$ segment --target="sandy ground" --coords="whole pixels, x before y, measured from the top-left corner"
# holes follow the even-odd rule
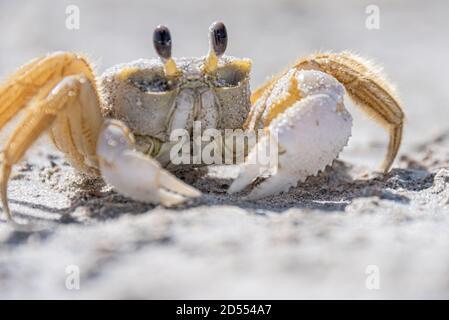
[[[235,175],[234,168],[214,167],[200,180],[196,172],[185,173],[184,178],[205,193],[200,200],[180,208],[172,209],[136,203],[118,195],[99,182],[94,190],[84,187],[60,154],[43,138],[17,168],[9,188],[10,204],[18,219],[45,223],[49,229],[31,234],[16,231],[0,222],[0,298],[449,298],[449,126],[447,112],[449,97],[445,76],[448,67],[443,61],[448,55],[449,5],[447,1],[376,1],[251,1],[188,2],[166,1],[105,1],[0,1],[0,74],[2,78],[29,59],[50,51],[69,50],[86,52],[96,61],[100,72],[113,64],[154,55],[151,43],[151,33],[154,26],[162,22],[170,26],[174,40],[174,54],[179,56],[202,55],[207,51],[207,28],[211,22],[218,19],[226,22],[230,36],[228,54],[253,58],[253,87],[300,56],[319,50],[352,50],[382,63],[389,76],[397,86],[408,117],[403,146],[393,171],[386,176],[373,172],[382,159],[387,139],[383,131],[350,106],[355,121],[352,142],[332,168],[283,195],[252,202],[224,193]],[[81,11],[81,29],[76,31],[65,29],[65,9],[68,4],[77,4]],[[380,6],[380,30],[367,30],[365,7],[370,4]],[[71,266],[79,267],[80,290],[69,290],[66,286]],[[379,270],[380,287],[369,290],[370,270]]]

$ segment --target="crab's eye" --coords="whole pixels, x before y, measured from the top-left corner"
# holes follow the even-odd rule
[[[159,56],[163,59],[167,60],[171,58],[172,43],[171,39],[171,35],[169,30],[166,26],[160,25],[159,24],[154,31],[153,36],[153,43],[156,51]]]
[[[225,25],[221,22],[214,22],[211,26],[209,30],[210,30],[210,35],[211,45],[216,55],[219,56],[223,55],[226,49],[227,45],[228,36],[227,35],[227,31]]]

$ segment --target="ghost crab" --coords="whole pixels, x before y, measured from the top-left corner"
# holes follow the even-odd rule
[[[245,130],[264,129],[265,134],[247,154],[247,162],[240,165],[240,174],[230,187],[229,192],[240,192],[260,175],[259,165],[249,164],[256,151],[266,147],[267,137],[275,137],[279,150],[278,170],[253,189],[248,196],[255,198],[282,192],[322,170],[334,160],[347,143],[351,133],[352,119],[342,102],[345,90],[356,104],[389,132],[390,140],[382,170],[386,172],[390,169],[401,143],[404,114],[387,81],[366,61],[349,53],[312,55],[301,59],[286,71],[272,78],[251,94],[249,88],[251,61],[223,55],[227,44],[227,32],[223,23],[213,23],[210,29],[210,49],[207,56],[199,58],[173,59],[171,55],[171,37],[167,27],[159,26],[154,30],[153,41],[159,59],[141,60],[114,66],[98,78],[86,57],[68,52],[57,52],[33,60],[16,71],[0,88],[0,129],[25,108],[25,115],[4,145],[2,155],[0,185],[1,200],[8,219],[12,221],[7,196],[7,187],[12,168],[41,134],[48,131],[56,147],[66,155],[70,163],[78,170],[92,176],[100,176],[120,193],[137,200],[170,206],[201,195],[199,191],[183,182],[165,169],[171,144],[168,140],[169,131],[178,128],[191,130],[193,120],[200,121],[205,128],[241,128]]]

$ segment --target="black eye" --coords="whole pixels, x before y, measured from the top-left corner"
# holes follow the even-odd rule
[[[210,34],[211,44],[214,51],[217,56],[219,56],[223,55],[226,49],[227,45],[227,40],[228,40],[226,27],[225,26],[222,22],[214,22],[211,26],[209,30],[210,30]]]
[[[163,59],[170,59],[171,57],[172,44],[171,43],[171,35],[169,30],[166,26],[160,25],[159,24],[154,31],[153,36],[153,43],[156,51],[159,56]]]

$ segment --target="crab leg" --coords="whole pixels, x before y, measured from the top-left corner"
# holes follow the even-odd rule
[[[106,182],[110,183],[119,192],[135,200],[140,201],[154,203],[161,203],[166,206],[172,206],[186,201],[186,198],[194,197],[198,197],[202,194],[198,190],[186,184],[161,167],[157,161],[135,150],[134,139],[127,127],[121,121],[115,120],[107,120],[100,135],[97,147],[97,152],[99,159],[101,173]]]
[[[9,220],[12,220],[7,198],[7,188],[12,166],[20,160],[24,154],[43,132],[52,127],[61,132],[58,141],[64,140],[65,144],[60,144],[63,151],[72,150],[70,159],[75,165],[86,172],[95,172],[95,156],[95,145],[102,119],[98,105],[96,94],[91,84],[85,77],[80,75],[67,77],[60,82],[45,99],[33,101],[26,114],[7,141],[1,154],[2,158],[0,170],[0,194],[3,208]],[[69,128],[59,129],[61,123],[67,123]]]
[[[55,85],[66,76],[80,74],[84,74],[95,88],[95,79],[91,68],[86,59],[73,53],[61,52],[56,52],[40,58],[35,59],[20,68],[6,80],[6,82],[0,86],[0,130],[9,121],[33,99],[38,100],[45,98]]]

